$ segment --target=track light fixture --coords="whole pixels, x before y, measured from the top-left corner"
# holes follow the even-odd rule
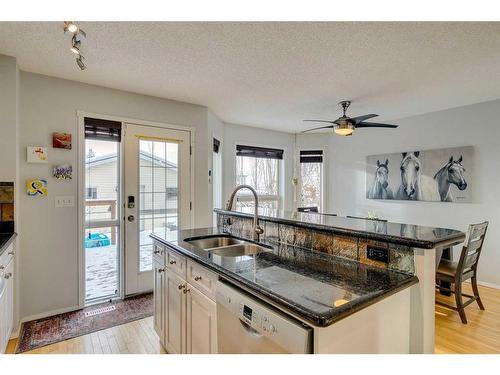
[[[73,21],[64,21],[64,34],[72,35],[70,51],[77,55],[76,62],[78,66],[81,70],[85,70],[86,68],[84,61],[85,60],[81,52],[82,40],[86,37],[86,33]]]

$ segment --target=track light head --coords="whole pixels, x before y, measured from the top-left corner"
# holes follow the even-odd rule
[[[76,35],[74,35],[72,39],[72,45],[70,49],[71,51],[77,55],[80,55],[81,53],[80,49],[81,47],[81,41],[77,39]]]
[[[79,28],[74,22],[70,21],[65,21],[64,24],[64,32],[66,33],[77,34],[79,30]]]
[[[83,61],[84,59],[82,55],[80,55],[76,58],[76,62],[78,66],[81,70],[85,70],[86,68],[84,61]]]

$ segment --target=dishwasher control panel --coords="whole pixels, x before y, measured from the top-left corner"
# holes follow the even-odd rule
[[[255,333],[269,338],[284,345],[290,345],[291,342],[300,342],[299,346],[307,345],[312,335],[312,329],[293,318],[280,311],[254,296],[224,282],[218,281],[216,291],[217,308],[223,307],[236,316],[244,324],[252,328]]]

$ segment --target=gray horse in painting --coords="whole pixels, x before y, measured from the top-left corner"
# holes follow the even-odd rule
[[[462,154],[458,160],[454,160],[453,156],[451,156],[448,162],[435,174],[434,178],[437,182],[441,201],[446,202],[453,202],[453,197],[450,191],[451,185],[455,185],[461,192],[467,188],[467,183],[464,176],[465,169],[462,164],[463,159]]]
[[[386,159],[385,163],[381,163],[377,159],[377,168],[375,172],[374,180],[371,188],[368,192],[368,198],[373,199],[393,199],[393,193],[389,186],[388,181],[389,170],[388,169],[388,159]]]
[[[401,183],[396,195],[396,199],[406,200],[427,201],[440,201],[436,181],[428,176],[421,174],[421,164],[419,159],[420,151],[415,151],[417,152],[402,153],[402,159],[400,167],[401,173]]]

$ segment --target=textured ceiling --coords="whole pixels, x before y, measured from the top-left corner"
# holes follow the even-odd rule
[[[352,116],[373,112],[382,115],[376,120],[390,120],[500,98],[500,23],[204,23],[185,23],[81,22],[80,26],[88,33],[82,47],[89,68],[82,72],[76,66],[73,55],[69,50],[70,38],[62,33],[62,23],[0,22],[0,53],[17,57],[20,68],[27,71],[114,88],[204,105],[208,107],[226,122],[257,126],[292,132],[306,129],[312,125],[301,123],[304,118],[337,118],[340,113],[336,103],[344,99],[354,100],[349,112]]]

